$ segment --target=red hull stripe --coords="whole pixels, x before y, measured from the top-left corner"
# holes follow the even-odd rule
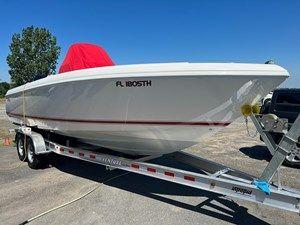
[[[66,122],[87,123],[108,124],[130,124],[151,125],[164,125],[189,126],[227,126],[232,122],[188,122],[168,121],[138,121],[132,120],[128,121],[118,120],[93,120],[73,119],[57,118],[53,118],[34,116],[25,116],[26,118],[35,119],[45,120],[54,121]],[[10,113],[6,113],[10,116],[22,117],[24,116],[20,114]]]

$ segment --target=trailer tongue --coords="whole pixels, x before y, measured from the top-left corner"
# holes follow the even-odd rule
[[[55,139],[47,138],[47,135],[32,131],[26,127],[21,127],[17,130],[16,141],[22,145],[22,139],[24,136],[28,137],[27,160],[30,167],[35,168],[39,166],[42,161],[40,159],[41,155],[51,152],[62,155],[106,166],[109,170],[115,168],[180,184],[232,197],[262,204],[294,212],[300,213],[300,191],[280,186],[279,169],[285,158],[292,153],[293,148],[299,143],[300,129],[300,114],[290,129],[286,131],[280,143],[276,145],[266,128],[266,122],[261,115],[255,115],[251,112],[250,117],[267,146],[270,151],[273,152],[273,157],[263,172],[261,176],[257,178],[240,171],[225,166],[181,151],[172,153],[165,156],[197,168],[202,173],[197,173],[147,162],[151,159],[162,156],[161,155],[136,158],[120,156],[119,154],[109,153],[103,153],[90,149],[78,147],[70,147],[70,142],[67,138],[64,145],[58,143]],[[278,176],[278,182],[272,182],[273,178],[276,173]],[[23,146],[18,146],[18,150],[26,149],[23,142]]]

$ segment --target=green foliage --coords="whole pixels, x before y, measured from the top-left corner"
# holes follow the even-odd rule
[[[46,76],[55,72],[58,57],[60,53],[60,48],[57,44],[56,39],[47,29],[43,28],[35,28],[33,26],[23,29],[21,34],[17,33],[13,35],[12,42],[9,47],[11,51],[7,57],[7,62],[10,68],[9,73],[10,74],[12,83],[10,84],[14,87],[22,85],[26,83],[34,80],[35,76],[40,75]]]
[[[10,87],[9,83],[5,82],[1,82],[0,85],[0,98],[3,98],[8,90],[10,89]]]

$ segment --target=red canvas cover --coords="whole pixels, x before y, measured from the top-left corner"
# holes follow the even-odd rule
[[[60,65],[59,73],[62,73],[70,71],[83,69],[107,66],[111,66],[115,65],[114,63],[106,52],[102,47],[93,44],[85,43],[79,43],[71,45],[63,62],[61,66]]]

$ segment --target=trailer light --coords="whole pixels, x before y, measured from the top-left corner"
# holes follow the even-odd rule
[[[156,171],[156,169],[154,168],[149,167],[148,166],[147,171],[155,173]]]
[[[191,181],[195,181],[195,177],[189,176],[184,176],[184,179],[187,180]]]
[[[163,173],[167,176],[169,176],[174,177],[175,175],[175,174],[171,172],[165,171],[165,173]]]
[[[137,164],[131,164],[131,166],[132,168],[139,169],[139,165]]]

